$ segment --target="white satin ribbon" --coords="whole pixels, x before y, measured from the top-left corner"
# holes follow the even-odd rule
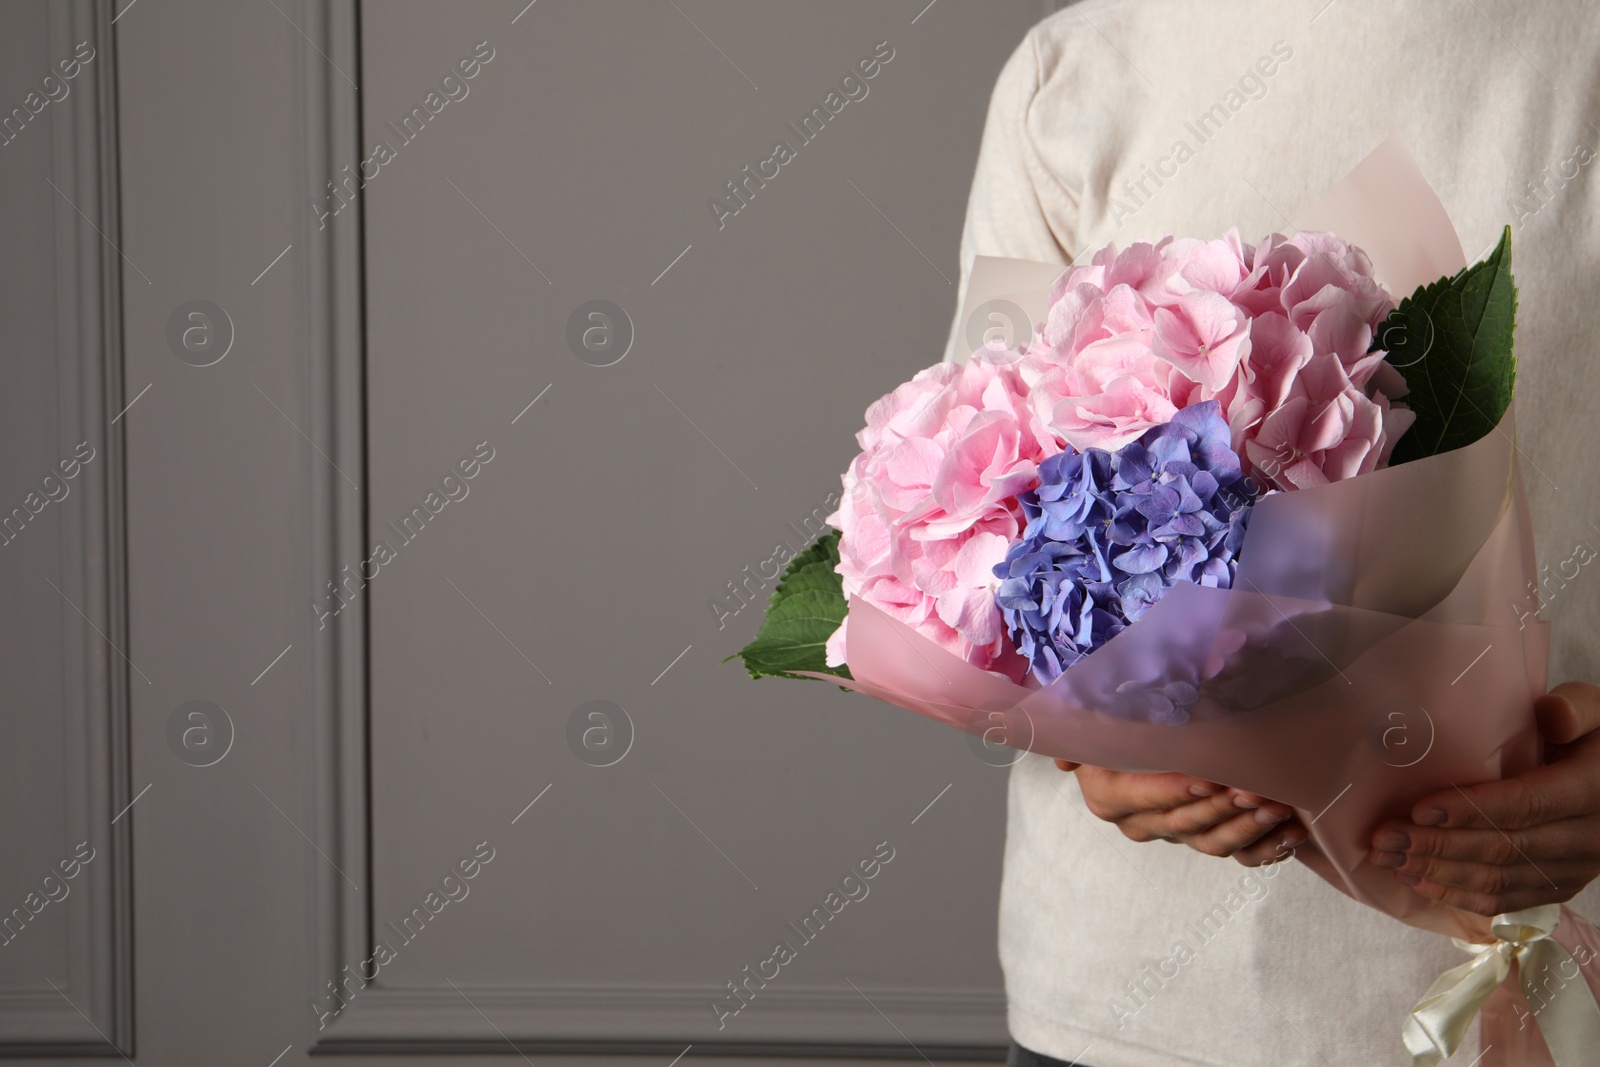
[[[1483,945],[1455,939],[1455,945],[1475,955],[1473,959],[1443,973],[1417,1004],[1404,1024],[1403,1037],[1413,1067],[1435,1067],[1455,1052],[1487,998],[1508,977],[1514,960],[1519,966],[1519,980],[1534,1016],[1557,1067],[1582,1067],[1593,1063],[1600,1046],[1600,1008],[1572,956],[1551,937],[1560,920],[1560,905],[1548,905],[1495,916],[1490,929],[1497,940]],[[1563,984],[1553,992],[1538,986],[1542,976],[1556,974]]]

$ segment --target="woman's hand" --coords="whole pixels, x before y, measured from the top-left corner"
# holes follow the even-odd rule
[[[1288,806],[1183,774],[1130,774],[1056,760],[1062,771],[1076,771],[1080,787],[1091,813],[1116,825],[1128,839],[1139,842],[1158,840],[1180,843],[1212,857],[1232,857],[1246,866],[1257,866],[1283,858],[1309,836]]]
[[[1418,801],[1409,820],[1392,820],[1379,826],[1372,839],[1371,863],[1394,870],[1396,877],[1425,896],[1457,908],[1488,916],[1550,903],[1567,902],[1600,874],[1600,689],[1583,683],[1566,683],[1540,699],[1534,705],[1540,731],[1548,743],[1546,765],[1519,776],[1468,787],[1446,789]]]

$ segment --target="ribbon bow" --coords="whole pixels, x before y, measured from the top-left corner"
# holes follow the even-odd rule
[[[1533,1011],[1556,1067],[1585,1067],[1600,1047],[1600,1008],[1571,954],[1551,937],[1560,921],[1561,906],[1552,904],[1494,916],[1491,925],[1494,942],[1482,944],[1453,939],[1458,947],[1475,955],[1472,960],[1446,971],[1431,986],[1406,1019],[1402,1035],[1413,1067],[1435,1067],[1455,1052],[1485,1001],[1510,974],[1512,962],[1517,963],[1521,987]],[[1541,976],[1555,974],[1563,984],[1552,994],[1540,988]]]

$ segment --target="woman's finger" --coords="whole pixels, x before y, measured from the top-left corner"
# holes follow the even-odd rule
[[[1374,864],[1394,866],[1393,856],[1401,855],[1497,866],[1530,866],[1558,860],[1586,863],[1591,869],[1600,864],[1600,844],[1590,819],[1565,819],[1526,829],[1442,829],[1418,826],[1392,821],[1380,825],[1371,841]],[[1392,858],[1379,861],[1384,854]]]
[[[1165,840],[1178,841],[1209,830],[1239,815],[1241,811],[1227,791],[1214,796],[1197,800],[1166,811],[1142,811],[1133,813],[1115,821],[1119,829],[1133,841]]]
[[[1225,787],[1186,775],[1174,773],[1158,774],[1127,774],[1084,765],[1079,767],[1076,773],[1086,802],[1096,816],[1114,822],[1133,814],[1156,811],[1168,811],[1201,798],[1222,794]]]
[[[1569,744],[1600,729],[1600,689],[1584,683],[1570,682],[1558,686],[1535,703],[1535,713],[1541,733],[1547,740],[1560,745]]]
[[[1277,826],[1293,817],[1293,811],[1282,805],[1269,804],[1261,809],[1241,813],[1205,832],[1183,839],[1183,843],[1204,854],[1217,857],[1231,856],[1271,834]],[[1274,820],[1263,823],[1262,818]]]
[[[1255,842],[1234,853],[1233,858],[1238,862],[1248,867],[1257,867],[1289,859],[1309,837],[1309,831],[1297,820],[1292,820],[1280,825]]]
[[[1406,881],[1419,894],[1452,907],[1488,917],[1551,903],[1563,903],[1575,896],[1579,888],[1555,889],[1547,887],[1502,895],[1482,893],[1424,880],[1414,882]]]
[[[1568,861],[1548,861],[1538,864],[1494,865],[1424,856],[1374,852],[1370,857],[1374,865],[1396,871],[1403,879],[1420,879],[1485,895],[1500,896],[1538,890],[1559,890],[1571,884],[1584,885],[1592,873],[1592,866]],[[1401,865],[1393,866],[1397,857]]]
[[[1263,832],[1292,816],[1292,811],[1287,806],[1269,803],[1260,808],[1241,809],[1236,798],[1225,792],[1166,812],[1137,813],[1116,823],[1124,834],[1135,840],[1167,840],[1187,844],[1199,836],[1209,833],[1242,815],[1255,822],[1258,831]]]

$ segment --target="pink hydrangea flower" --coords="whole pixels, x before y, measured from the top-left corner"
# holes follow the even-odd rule
[[[1011,653],[995,600],[994,568],[1022,529],[1016,495],[1036,485],[1038,462],[1062,450],[1060,441],[1042,429],[1026,401],[1027,388],[1014,367],[1001,360],[976,358],[964,364],[938,363],[868,407],[866,427],[856,435],[862,450],[845,474],[840,508],[826,520],[842,532],[839,571],[846,596],[856,595],[980,668],[992,669]],[[828,664],[844,663],[844,626],[827,643]]]
[[[1295,489],[1365,473],[1386,462],[1395,440],[1411,424],[1411,412],[1391,406],[1375,380],[1384,353],[1369,351],[1374,331],[1395,304],[1373,278],[1370,260],[1359,249],[1327,233],[1274,234],[1252,248],[1234,230],[1217,240],[1174,239],[1101,249],[1086,266],[1065,270],[1052,289],[1046,323],[1017,365],[1040,433],[1058,436],[1075,448],[1118,449],[1191,404],[1216,399],[1228,418],[1234,446],[1249,472],[1268,487]]]
[[[1234,230],[1216,240],[1173,239],[1102,249],[1088,265],[1065,270],[1051,288],[1046,321],[1023,348],[930,367],[869,407],[838,510],[826,520],[839,530],[842,586],[977,667],[1017,674],[1016,658],[1003,629],[993,572],[1022,531],[1018,494],[1037,485],[1039,463],[1067,448],[1117,450],[1195,403],[1215,400],[1228,421],[1232,448],[1264,488],[1297,489],[1355,476],[1382,466],[1413,414],[1388,402],[1404,385],[1371,348],[1374,332],[1395,303],[1375,281],[1366,254],[1329,233],[1274,235],[1251,247]],[[828,665],[845,663],[845,625],[827,643]]]

